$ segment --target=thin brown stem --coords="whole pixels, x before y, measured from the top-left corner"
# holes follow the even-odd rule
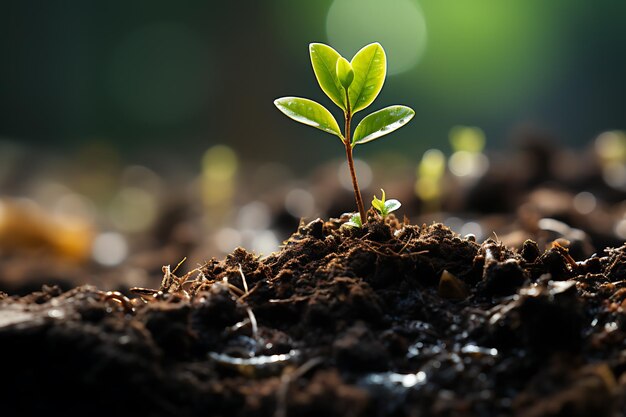
[[[354,190],[356,203],[361,219],[363,226],[367,221],[366,215],[362,198],[356,175],[352,153],[353,150],[351,142],[351,129],[350,125],[352,116],[350,106],[348,93],[346,90],[346,95],[347,109],[345,113],[345,129],[344,133],[345,139],[344,143],[346,151],[346,155]]]

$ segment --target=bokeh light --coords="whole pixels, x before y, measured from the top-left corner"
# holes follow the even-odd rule
[[[415,186],[415,192],[418,197],[424,201],[433,201],[439,199],[442,191],[441,180],[445,172],[445,157],[443,153],[437,149],[430,149],[424,153],[423,157],[416,170],[417,178]]]
[[[383,2],[375,0],[335,0],[329,10],[326,24],[329,41],[344,56],[349,60],[361,47],[373,42],[378,42],[382,44],[387,54],[389,75],[399,74],[412,68],[418,63],[426,48],[427,42],[427,34],[426,23],[422,11],[417,2],[410,0],[392,0]]]
[[[484,154],[467,152],[468,151],[460,151],[453,153],[449,159],[449,169],[455,176],[462,177],[476,178],[481,176],[488,170],[489,164],[489,160]]]
[[[207,207],[214,208],[227,205],[231,200],[235,191],[234,186],[235,177],[237,173],[239,165],[237,154],[230,147],[223,145],[215,145],[207,150],[204,154],[202,160],[202,167],[201,180],[202,194],[204,203]]]
[[[240,208],[237,217],[237,226],[239,229],[260,231],[259,230],[266,230],[271,224],[271,211],[266,203],[259,201],[253,201]]]
[[[480,224],[476,222],[471,221],[466,223],[460,228],[459,233],[463,236],[470,235],[474,235],[478,241],[483,240],[483,229]]]
[[[584,191],[575,195],[573,202],[574,209],[580,213],[584,215],[591,213],[595,209],[597,205],[597,200],[595,196],[591,193],[586,191]]]
[[[602,162],[611,162],[615,161],[622,162],[626,160],[626,134],[621,131],[608,131],[602,133],[596,138],[595,145],[595,149]]]
[[[307,218],[311,216],[315,213],[315,199],[311,193],[303,189],[295,188],[287,193],[285,200],[285,208],[289,214],[296,218]]]
[[[486,139],[484,131],[478,127],[462,126],[454,126],[450,131],[449,136],[450,142],[454,151],[464,151],[476,153],[478,152],[482,152],[486,143]]]
[[[105,232],[97,236],[93,243],[92,254],[93,259],[98,263],[104,266],[114,266],[119,264],[126,259],[128,252],[128,245],[124,236],[119,233],[113,232]]]
[[[147,191],[136,187],[127,187],[120,190],[112,200],[109,207],[109,216],[112,224],[120,230],[127,232],[139,232],[144,231],[153,224],[158,214],[157,201],[156,197]]]
[[[237,247],[241,246],[242,242],[242,237],[240,232],[236,229],[229,227],[224,227],[216,232],[213,238],[214,242],[219,250],[223,253],[229,253]]]
[[[615,224],[614,228],[614,232],[619,239],[621,239],[626,240],[626,219],[621,219]]]

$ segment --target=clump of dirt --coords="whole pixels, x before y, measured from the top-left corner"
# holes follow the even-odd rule
[[[529,240],[521,248],[506,248],[495,237],[479,244],[473,236],[462,237],[440,224],[413,226],[390,216],[384,221],[372,218],[362,230],[342,226],[346,219],[317,220],[301,225],[280,251],[262,259],[240,248],[222,260],[213,259],[181,278],[166,269],[159,289],[132,288],[133,297],[83,286],[64,292],[53,286],[23,297],[0,294],[0,342],[6,383],[0,393],[3,415],[114,415],[134,413],[151,416],[455,416],[459,415],[588,416],[620,416],[626,402],[626,319],[626,246],[607,250],[586,260],[573,260],[565,242],[557,242],[545,251]]]

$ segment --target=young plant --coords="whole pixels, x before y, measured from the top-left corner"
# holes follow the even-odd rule
[[[372,113],[362,119],[351,135],[351,125],[354,114],[368,107],[375,99],[381,90],[386,76],[386,55],[380,43],[372,43],[362,48],[349,62],[330,46],[319,43],[312,43],[309,48],[311,61],[316,78],[322,90],[344,112],[344,130],[342,134],[337,122],[330,112],[322,105],[309,99],[294,97],[284,97],[273,101],[277,108],[286,115],[294,120],[337,136],[344,145],[359,215],[361,223],[365,223],[367,219],[355,171],[353,157],[353,147],[372,141],[396,130],[411,120],[415,113],[411,108],[399,105],[390,106]]]
[[[382,198],[378,199],[375,195],[371,203],[373,208],[379,212],[383,219],[390,213],[396,210],[401,207],[401,203],[395,199],[386,200],[385,190],[381,189],[382,194]]]
[[[357,228],[361,228],[363,224],[362,225],[361,217],[359,213],[353,213],[348,221],[344,223],[344,226],[352,227]]]

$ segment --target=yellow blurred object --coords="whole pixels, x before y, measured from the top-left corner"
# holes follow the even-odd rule
[[[223,202],[231,199],[234,190],[233,185],[238,168],[238,158],[234,151],[230,148],[224,145],[217,145],[208,149],[203,156],[202,161],[202,182],[204,202],[208,206],[219,205]]]
[[[626,133],[622,131],[616,130],[601,133],[595,140],[595,150],[601,166],[603,179],[610,186],[616,189],[622,190],[626,190]]]
[[[442,152],[436,149],[430,149],[424,153],[423,157],[418,169],[418,175],[421,177],[438,178],[442,177],[445,171],[445,158]]]
[[[424,201],[433,201],[438,199],[441,195],[441,190],[438,179],[436,179],[425,177],[427,178],[418,178],[415,187],[415,191],[417,196]]]
[[[79,262],[87,260],[91,253],[91,248],[95,233],[92,224],[79,218],[53,215],[45,211],[33,201],[26,199],[15,199],[5,198],[0,200],[0,249],[7,252],[34,251],[47,253],[67,260]]]
[[[429,206],[429,211],[433,211],[437,209],[439,200],[441,198],[442,186],[441,181],[445,172],[445,157],[442,152],[436,149],[431,149],[425,152],[420,163],[417,168],[417,179],[415,185],[415,192],[417,196]]]
[[[207,224],[211,229],[222,223],[232,204],[232,200],[235,194],[236,180],[239,164],[237,155],[230,147],[223,145],[215,145],[208,149],[204,154],[202,160],[201,188],[205,210],[210,211],[210,215],[204,218]]]
[[[626,134],[624,131],[609,131],[601,133],[597,138],[595,142],[595,149],[597,154],[603,163],[624,162],[626,159]]]
[[[449,159],[448,164],[451,173],[457,177],[463,177],[471,181],[484,175],[487,171],[489,167],[489,161],[487,157],[483,152],[486,143],[486,139],[484,131],[478,127],[464,126],[455,126],[450,130],[449,137],[453,152]]]
[[[472,153],[478,153],[482,152],[485,146],[486,142],[485,134],[483,130],[477,127],[461,126],[455,126],[450,130],[449,137],[454,152],[464,151]]]

